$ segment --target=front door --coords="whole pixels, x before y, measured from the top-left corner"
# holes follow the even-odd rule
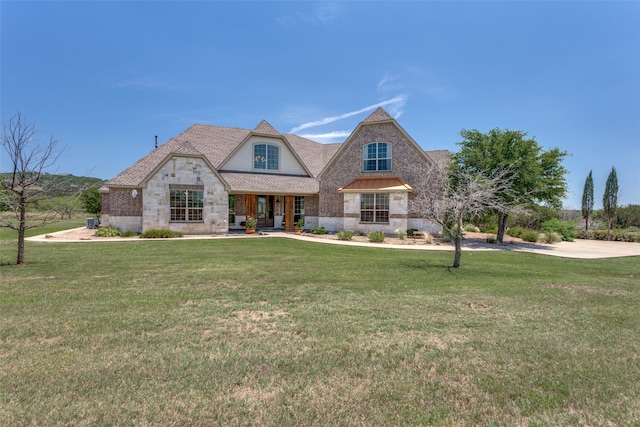
[[[285,211],[284,219],[285,227],[284,225],[285,230],[290,231],[294,231],[294,200],[295,202],[294,196],[285,196],[285,206],[284,213]]]
[[[257,200],[257,227],[274,227],[274,196],[258,195]]]

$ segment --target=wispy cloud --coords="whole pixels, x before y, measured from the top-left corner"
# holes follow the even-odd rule
[[[345,113],[340,115],[327,117],[322,119],[305,123],[291,129],[290,133],[295,133],[301,130],[324,125],[348,118],[362,113],[373,110],[379,107],[389,107],[389,113],[397,119],[403,112],[404,105],[406,104],[406,96],[401,95],[363,108],[355,111]]]
[[[135,78],[128,79],[124,79],[113,82],[112,85],[117,88],[134,88],[153,89],[176,90],[180,88],[180,86],[173,82],[152,76],[144,76]]]
[[[299,136],[318,142],[336,142],[336,140],[342,141],[348,137],[351,133],[351,131],[346,130],[342,131],[334,131],[326,133],[318,134],[304,134]]]
[[[334,2],[320,2],[318,3],[313,3],[313,8],[308,11],[299,11],[290,15],[282,16],[276,18],[279,24],[287,28],[296,24],[313,25],[313,26],[326,24],[334,20],[340,14],[341,8],[341,4]],[[309,5],[302,2],[301,5]]]
[[[398,83],[399,77],[397,76],[391,76],[387,74],[378,82],[377,88],[378,92],[387,92],[390,90],[397,90],[403,86]]]

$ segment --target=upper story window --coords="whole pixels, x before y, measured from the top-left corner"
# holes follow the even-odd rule
[[[363,147],[363,171],[391,171],[391,144],[383,142],[376,142],[368,144]]]
[[[271,170],[279,170],[279,147],[274,145],[264,144],[254,144],[254,169]]]

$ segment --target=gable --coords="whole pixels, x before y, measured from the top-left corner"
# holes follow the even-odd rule
[[[394,175],[405,177],[410,175],[414,165],[421,164],[432,164],[432,160],[422,149],[404,130],[401,126],[382,109],[378,109],[367,118],[361,122],[347,140],[338,150],[331,160],[322,171],[319,176],[321,180],[329,176],[339,174],[345,178],[363,175],[377,174]],[[364,149],[372,143],[386,143],[391,161],[390,169],[378,170],[364,170]]]
[[[220,167],[220,171],[229,171],[255,173],[277,174],[292,175],[301,175],[308,176],[308,173],[293,151],[283,138],[279,137],[273,137],[262,135],[252,135],[243,142]],[[277,147],[278,154],[277,169],[262,169],[256,168],[254,163],[256,146],[265,146]]]

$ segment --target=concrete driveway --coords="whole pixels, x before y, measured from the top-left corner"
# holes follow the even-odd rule
[[[587,240],[576,240],[572,242],[563,242],[552,244],[530,243],[512,240],[502,245],[486,243],[486,236],[478,236],[474,238],[465,238],[462,245],[463,251],[507,251],[526,252],[552,256],[569,258],[592,259],[636,256],[640,257],[640,243],[618,242]],[[248,235],[237,233],[233,233],[225,235],[205,236],[185,236],[184,238],[219,239],[230,238],[247,238],[284,237],[318,243],[355,246],[373,247],[408,250],[427,250],[450,251],[454,249],[453,245],[449,243],[437,244],[412,244],[408,241],[401,243],[396,239],[390,238],[384,243],[373,243],[366,241],[341,241],[332,236],[296,235],[278,231]],[[37,236],[25,239],[30,241],[51,242],[70,242],[145,241],[136,237],[130,238],[97,238],[93,236],[96,231],[82,228],[66,230],[45,235]]]

